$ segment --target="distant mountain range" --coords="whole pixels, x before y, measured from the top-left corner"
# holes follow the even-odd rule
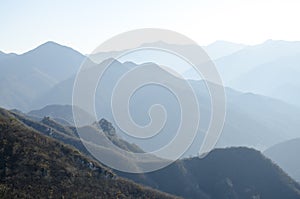
[[[211,59],[216,60],[222,57],[228,56],[241,50],[247,47],[247,45],[242,44],[238,44],[230,42],[224,41],[219,40],[207,46],[203,46],[203,48],[207,53],[210,57]]]
[[[299,89],[300,83],[297,78],[299,73],[298,67],[300,50],[300,42],[291,42],[283,41],[269,40],[261,44],[253,46],[249,46],[222,41],[218,41],[203,48],[214,61],[226,86],[245,92],[250,92],[280,99],[292,104],[299,106],[297,93],[293,89]],[[47,92],[57,84],[69,78],[76,73],[82,62],[86,57],[80,53],[68,47],[57,44],[53,42],[48,42],[26,53],[19,55],[11,53],[10,54],[0,53],[0,86],[1,90],[0,99],[0,105],[9,109],[16,108],[24,111],[28,111],[38,107],[33,107],[37,99]],[[102,52],[94,55],[90,55],[90,59],[99,63],[107,59],[115,56],[117,52]],[[184,50],[188,51],[194,48],[192,45],[184,45],[168,44],[161,42],[161,46],[171,45]],[[193,78],[192,74],[186,76]],[[190,74],[187,70],[186,74]]]
[[[299,100],[298,92],[295,92],[295,89],[299,88],[300,84],[298,76],[300,72],[299,68],[300,42],[294,42],[269,40],[264,43],[254,46],[249,46],[233,54],[217,59],[215,62],[226,85],[232,88],[247,92],[251,92],[277,98],[298,106],[300,105]]]
[[[231,88],[244,92],[251,92],[283,100],[283,101],[300,106],[298,92],[293,92],[300,89],[299,77],[300,72],[299,68],[300,42],[296,41],[294,42],[275,40],[269,40],[264,43],[252,46],[243,46],[233,45],[233,49],[237,49],[230,53],[223,53],[222,56],[211,56],[222,78],[225,85]],[[218,42],[214,50],[220,50],[229,48],[227,43]],[[199,77],[190,70],[185,72],[186,75],[194,79]],[[209,54],[211,45],[209,48],[205,48]]]
[[[210,57],[211,59],[215,60],[219,58],[227,56],[232,54],[247,47],[247,45],[239,44],[234,43],[220,40],[206,46],[201,46]],[[185,44],[187,45],[181,44],[170,44],[160,41],[152,43],[146,43],[140,46],[143,47],[148,47],[154,45],[159,48],[159,47],[163,49],[164,49],[164,47],[172,46],[173,49],[179,48],[184,51],[190,52],[194,49],[199,47],[192,45]],[[94,62],[99,63],[100,63],[106,59],[111,58],[116,58],[116,54],[117,55],[127,50],[122,50],[118,51],[100,52],[88,55]]]
[[[232,146],[248,146],[263,150],[285,139],[290,139],[298,137],[298,130],[300,127],[298,120],[300,116],[300,110],[299,108],[279,100],[255,94],[238,92],[227,87],[225,90],[227,97],[226,107],[227,106],[225,125],[220,139],[217,146],[221,147]],[[150,86],[144,88],[135,94],[132,99],[132,105],[130,109],[132,116],[140,125],[144,125],[148,123],[147,110],[153,104],[163,104],[168,112],[168,120],[162,132],[166,137],[158,137],[151,143],[128,137],[123,133],[122,137],[126,138],[140,146],[146,150],[151,150],[163,145],[167,139],[175,133],[180,122],[180,112],[178,103],[170,93],[166,89]],[[115,61],[106,72],[99,83],[96,93],[96,110],[99,117],[109,119],[116,127],[110,106],[111,99],[113,88],[121,76],[130,69],[139,66],[132,63],[122,63]],[[186,155],[195,155],[198,147],[202,141],[209,124],[212,111],[209,93],[204,81],[189,81],[193,88],[197,96],[200,107],[201,118],[199,135],[194,143],[194,145]],[[75,77],[69,79],[59,83],[35,102],[37,107],[42,107],[48,104],[72,104],[72,94]],[[157,66],[158,70],[163,70]]]
[[[300,87],[300,82],[299,78],[300,70],[299,66],[300,60],[300,53],[295,55],[290,55],[279,57],[272,61],[255,66],[254,68],[242,74],[236,78],[230,81],[229,85],[239,90],[243,91],[247,91],[273,97],[287,102],[295,105],[299,106],[299,101],[300,97],[299,92],[294,91],[299,91]]]
[[[233,198],[239,199],[256,198],[300,198],[300,186],[269,160],[264,157],[261,153],[252,149],[240,148],[217,149],[208,154],[205,158],[201,159],[197,157],[180,160],[161,170],[143,174],[130,174],[110,170],[91,159],[87,151],[83,150],[73,141],[77,139],[75,128],[59,124],[47,117],[39,121],[35,121],[30,117],[18,112],[10,112],[0,108],[0,127],[1,145],[0,156],[3,160],[0,168],[1,180],[0,194],[4,197],[29,197],[33,195],[43,197],[51,195],[54,197],[63,195],[67,197],[90,197],[94,196],[105,197],[146,198],[171,198],[172,196],[133,183],[117,176],[125,177],[134,181],[171,194],[186,198],[216,199]],[[99,129],[108,135],[114,135],[115,130],[113,126],[106,121],[99,121]],[[129,147],[130,143],[124,142],[119,147],[132,151],[136,150],[135,146]],[[73,148],[73,146],[77,148],[80,152]],[[27,154],[31,154],[29,159]]]
[[[298,63],[297,55],[300,51],[300,42],[273,41],[271,40],[257,46],[247,46],[220,41],[208,46],[204,47],[210,56],[215,58],[215,62],[225,83],[246,92],[242,87],[247,87],[254,92],[271,95],[282,100],[277,100],[261,95],[251,93],[239,92],[230,88],[226,88],[227,102],[227,116],[221,139],[217,146],[221,147],[230,146],[250,146],[262,150],[282,141],[299,137],[298,132],[300,126],[299,119],[300,111],[298,107],[290,104],[297,104],[298,94],[295,90],[299,87],[297,78],[298,70],[294,63]],[[82,62],[86,57],[80,53],[68,47],[62,46],[53,42],[48,42],[22,55],[11,54],[8,58],[2,59],[8,55],[3,53],[0,54],[0,105],[8,109],[17,109],[26,113],[33,110],[38,110],[48,105],[72,105],[72,92],[75,75]],[[138,124],[147,124],[148,120],[146,113],[152,103],[161,102],[168,110],[172,110],[174,114],[169,114],[169,122],[164,131],[170,134],[174,133],[178,125],[178,111],[176,102],[165,90],[149,87],[144,91],[137,94],[132,101],[137,105],[132,113]],[[116,60],[114,65],[100,83],[97,94],[97,102],[96,106],[98,115],[113,122],[110,106],[110,97],[113,86],[121,75],[131,69],[140,65],[129,62],[121,63]],[[195,154],[195,150],[203,139],[204,133],[208,126],[211,113],[211,108],[209,94],[203,81],[190,81],[196,93],[200,103],[201,119],[201,134],[190,151],[186,155]],[[96,55],[101,61],[111,56],[113,52],[104,52]],[[64,123],[58,117],[46,110],[41,110],[41,115],[45,115],[44,111],[55,120]],[[160,45],[174,45],[178,48],[189,49],[195,48],[192,46],[161,43]],[[150,149],[157,146],[147,146],[147,143],[136,143],[144,149]],[[69,118],[63,117],[66,123],[72,124],[70,114]],[[67,113],[72,109],[59,107]],[[162,145],[164,139],[159,139],[157,144]],[[36,112],[30,112],[31,116],[38,116]],[[91,68],[97,64],[90,62]],[[132,143],[137,140],[128,140]],[[153,96],[158,96],[154,100]]]
[[[246,73],[259,66],[263,64],[269,63],[285,57],[288,57],[298,55],[300,52],[300,42],[294,42],[271,40],[264,42],[264,43],[252,46],[248,46],[228,56],[225,56],[215,60],[215,62],[225,82],[229,82],[237,78],[241,75]],[[285,66],[282,66],[283,70]]]

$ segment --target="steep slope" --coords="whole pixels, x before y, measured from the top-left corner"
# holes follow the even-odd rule
[[[203,159],[195,158],[180,160],[169,166],[158,171],[139,175],[120,173],[119,174],[136,181],[156,188],[163,191],[188,198],[196,198],[227,199],[239,199],[237,198],[248,199],[258,198],[265,199],[280,199],[284,198],[295,199],[300,199],[300,186],[285,174],[282,170],[267,159],[259,152],[252,149],[244,148],[228,148],[226,149],[218,149],[214,150]]]
[[[269,148],[265,151],[264,152],[265,155],[270,158],[277,164],[282,168],[293,178],[297,181],[300,182],[300,158],[299,154],[300,148],[300,138],[296,138],[298,139],[289,140],[275,145]]]
[[[62,46],[53,42],[48,42],[24,54],[14,56],[8,59],[3,59],[0,63],[0,106],[8,108],[16,108],[25,111],[29,109],[33,100],[38,96],[45,92],[57,83],[75,74],[81,63],[85,57],[78,52],[68,47]]]
[[[39,133],[28,128],[21,123],[7,111],[0,109],[0,158],[1,162],[0,171],[0,198],[29,198],[33,197],[38,198],[65,198],[155,198],[171,198],[171,196],[149,189],[144,188],[138,185],[120,178],[119,178],[109,170],[96,162],[84,156],[79,152],[73,148],[65,145],[50,138],[43,136]]]

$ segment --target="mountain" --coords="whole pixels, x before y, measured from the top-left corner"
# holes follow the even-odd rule
[[[232,42],[222,41],[217,41],[213,43],[206,46],[201,46],[203,50],[207,53],[209,57],[213,60],[219,59],[219,58],[227,56],[234,53],[247,47],[246,45],[233,43]],[[149,43],[145,43],[140,46],[141,48],[143,47],[147,47],[155,45],[156,47],[164,49],[164,48],[179,49],[184,50],[182,51],[192,52],[199,47],[193,44],[174,44],[168,43],[161,41],[156,41],[158,42]],[[122,50],[118,51],[115,51],[99,52],[89,55],[89,58],[95,62],[100,63],[105,60],[110,58],[114,58],[116,59],[119,54],[123,53],[128,50]]]
[[[185,198],[236,199],[241,198],[245,199],[262,198],[268,198],[277,199],[285,198],[296,199],[300,198],[300,185],[295,182],[289,177],[277,166],[259,152],[252,149],[244,148],[228,148],[226,149],[217,149],[212,151],[203,159],[197,157],[188,159],[180,160],[169,166],[157,171],[143,174],[131,174],[123,173],[119,174],[135,181],[175,195],[181,196]]]
[[[293,178],[299,182],[300,182],[300,159],[299,155],[300,147],[300,138],[296,138],[298,139],[287,140],[289,141],[282,142],[271,147],[264,151],[264,154],[271,159],[282,168]]]
[[[284,140],[299,137],[298,128],[299,108],[279,100],[260,95],[258,95],[251,93],[243,93],[233,97],[227,96],[228,105],[227,108],[227,114],[224,128],[221,137],[220,142],[233,144],[235,146],[251,146],[257,148],[255,149],[263,150],[275,144]],[[255,144],[253,146],[249,143]]]
[[[73,75],[76,73],[81,63],[85,57],[78,52],[68,47],[62,46],[53,42],[47,42],[30,51],[23,54],[14,56],[8,59],[4,59],[0,60],[0,106],[5,107],[9,109],[14,108],[24,111],[28,111],[33,102],[33,100],[47,91],[56,84]]]
[[[263,150],[281,141],[298,137],[298,131],[300,125],[297,119],[300,117],[300,109],[294,106],[279,100],[273,99],[265,96],[239,92],[229,88],[225,88],[226,96],[226,108],[227,106],[225,125],[220,139],[218,143],[218,147],[236,146],[248,146]],[[99,118],[105,118],[112,122],[117,128],[117,133],[130,142],[135,143],[145,150],[152,150],[166,143],[166,141],[177,130],[180,119],[180,112],[178,102],[170,92],[166,89],[159,87],[152,86],[144,87],[134,94],[131,100],[131,114],[134,120],[140,125],[144,125],[149,122],[147,112],[151,105],[156,104],[162,104],[168,113],[168,119],[162,133],[163,137],[157,137],[153,144],[142,140],[134,139],[125,136],[115,123],[110,106],[111,98],[113,89],[120,77],[128,71],[136,67],[148,67],[145,65],[137,65],[129,62],[121,63],[115,60],[100,81],[96,93],[96,110]],[[210,95],[207,89],[205,82],[191,80],[190,83],[195,92],[199,102],[201,118],[199,135],[190,150],[186,155],[193,155],[197,154],[196,150],[201,143],[208,127],[212,111],[210,99]],[[67,80],[60,83],[39,99],[34,103],[40,107],[42,107],[47,104],[72,104],[72,94],[75,77],[72,77]],[[184,84],[183,80],[177,79],[177,88],[181,89],[180,85]],[[157,66],[158,72],[163,72],[163,70]],[[104,63],[98,65],[98,67],[102,67]]]
[[[0,171],[0,198],[30,198],[34,197],[43,198],[96,198],[172,198],[172,196],[147,188],[141,186],[127,180],[120,178],[108,169],[91,159],[83,155],[77,150],[53,139],[44,136],[38,132],[28,128],[7,111],[0,109],[0,158],[1,162]]]
[[[299,90],[300,86],[299,76],[300,70],[298,66],[300,62],[299,54],[296,55],[280,57],[273,61],[257,66],[251,70],[241,75],[237,78],[231,81],[230,85],[241,91],[247,91],[264,95],[270,96],[287,102],[295,105],[300,106],[299,100],[300,94],[294,91]]]
[[[1,90],[0,99],[0,104],[12,104],[4,107],[21,109],[24,113],[33,110],[38,110],[48,105],[72,105],[72,94],[75,77],[75,73],[79,66],[84,56],[71,49],[51,42],[49,42],[29,52],[9,59],[11,63],[18,63],[17,67],[12,65],[11,70],[1,65],[9,61],[0,62],[0,70],[7,70],[7,76],[0,72],[0,86]],[[248,146],[263,150],[283,140],[299,137],[298,132],[300,125],[296,118],[299,118],[300,109],[281,100],[275,100],[265,96],[240,92],[226,87],[227,103],[227,115],[222,135],[218,143],[218,147],[235,146]],[[132,99],[132,115],[138,124],[143,125],[149,123],[147,111],[150,106],[157,103],[163,104],[170,113],[169,118],[163,132],[165,136],[170,137],[177,129],[180,120],[177,100],[167,90],[153,86],[149,86],[137,91]],[[120,77],[130,70],[136,67],[147,67],[147,63],[139,65],[129,62],[121,63],[115,60],[99,83],[96,94],[96,108],[99,119],[106,118],[115,125],[110,106],[112,90]],[[290,54],[298,50],[298,42],[269,41],[261,45],[246,47],[226,57],[239,56],[242,60],[249,55],[253,60],[258,55],[257,50],[266,54],[274,48],[278,54],[265,56],[268,60],[272,60],[281,53]],[[209,93],[204,81],[189,81],[195,91],[199,101],[201,117],[200,135],[188,155],[195,155],[195,151],[202,141],[209,124],[209,120],[212,112]],[[70,107],[50,107],[41,110],[42,116],[51,116],[53,120],[72,125]],[[146,142],[124,136],[130,143],[134,142],[145,150],[149,150],[165,144],[166,137],[157,137],[157,146],[150,145]],[[289,92],[287,88],[298,88],[297,86],[283,85],[278,84],[281,93]],[[43,70],[43,74],[47,74],[57,81],[49,81],[45,76],[35,73],[36,68]],[[288,93],[295,93],[289,98],[297,99],[297,92],[292,91]],[[187,51],[194,47],[186,45]],[[156,65],[162,71],[166,71],[161,67]],[[171,44],[159,43],[163,46]],[[56,113],[49,113],[55,109]],[[259,89],[265,87],[258,85]],[[87,119],[86,114],[81,114]],[[98,64],[100,68],[103,63]],[[181,87],[179,82],[177,88]],[[117,129],[117,133],[122,132]],[[47,63],[44,67],[43,62]]]
[[[203,48],[214,61],[226,86],[233,88],[242,92],[251,92],[279,99],[291,104],[299,105],[297,92],[292,92],[296,89],[299,89],[300,85],[298,78],[299,71],[296,64],[299,63],[300,46],[300,42],[294,42],[269,40],[261,44],[252,46],[246,46],[223,41],[218,41]],[[26,53],[20,55],[0,53],[0,87],[1,91],[0,98],[0,105],[9,109],[16,108],[26,112],[33,109],[39,109],[46,105],[55,104],[55,101],[48,104],[39,103],[42,97],[49,93],[51,89],[57,89],[56,85],[60,84],[76,73],[85,56],[74,50],[68,47],[57,44],[53,42],[48,42]],[[119,52],[116,51],[112,52],[100,52],[89,57],[94,61],[100,63],[106,59],[113,57]],[[191,53],[196,46],[190,45],[185,45],[169,44],[162,42],[158,42],[160,47],[171,46]],[[186,77],[193,78],[195,75],[193,71],[187,71],[183,73]],[[144,44],[145,47],[150,44]]]
[[[73,114],[73,108],[76,109],[76,112],[80,112],[80,114],[82,117],[82,119],[87,119],[87,121],[88,121],[92,120],[92,116],[88,113],[81,109],[80,108],[69,105],[49,105],[37,110],[33,110],[27,113],[28,116],[31,116],[39,118],[48,117],[50,117],[56,121],[61,123],[66,124],[74,125]]]
[[[294,56],[300,54],[300,42],[294,42],[275,40],[269,40],[261,44],[247,47],[239,51],[228,56],[226,56],[216,60],[215,63],[226,85],[235,88],[234,85],[231,85],[230,82],[244,74],[252,70],[258,66],[264,64],[277,60],[284,57]],[[269,74],[265,74],[266,77]]]
[[[84,131],[87,136],[86,138],[89,139],[91,135],[95,134],[103,136],[107,136],[113,143],[119,147],[124,150],[133,152],[142,153],[143,151],[137,145],[129,143],[119,138],[116,133],[114,128],[112,126],[107,120],[103,119],[99,121],[89,125],[78,128],[76,128],[68,123],[66,124],[61,122],[54,118],[47,116],[41,118],[39,117],[34,117],[15,111],[9,112],[17,119],[24,124],[48,137],[54,138],[62,142],[73,146],[79,150],[87,155],[90,155],[89,151],[85,149],[88,140],[84,140],[83,136],[79,137],[78,131]],[[102,148],[106,150],[106,143],[102,141]],[[91,142],[95,142],[92,139]],[[82,143],[85,142],[85,145]]]
[[[300,84],[298,76],[300,75],[299,65],[300,45],[299,41],[290,42],[284,41],[269,40],[261,44],[253,46],[249,46],[239,51],[228,56],[226,56],[216,60],[215,63],[223,80],[225,85],[242,92],[251,92],[279,99],[294,105],[300,106],[298,98],[299,98],[298,92],[293,91],[300,89]]]
[[[223,41],[218,41],[203,48],[214,61],[226,86],[245,92],[251,92],[276,98],[299,106],[297,92],[292,91],[300,87],[298,79],[299,70],[296,66],[299,61],[300,47],[300,42],[291,42],[283,41],[269,40],[261,44],[253,46],[246,46]],[[86,58],[82,54],[70,48],[52,42],[48,42],[28,52],[21,55],[0,53],[0,86],[1,90],[0,99],[0,105],[9,109],[16,108],[25,112],[34,109],[38,109],[46,105],[55,104],[54,102],[47,104],[39,104],[39,99],[56,86],[76,73],[81,63]],[[115,56],[118,52],[100,52],[94,55],[90,55],[91,59],[98,63]],[[194,45],[182,45],[170,44],[159,42],[159,46],[163,47],[170,46],[189,52],[194,50]],[[191,78],[195,74],[191,70],[183,73],[187,77]],[[8,59],[1,59],[2,56],[6,57],[10,55]],[[150,44],[144,44],[145,47]]]
[[[291,104],[294,104],[300,106],[298,98],[299,98],[298,92],[293,92],[300,88],[299,76],[300,72],[299,68],[300,42],[298,41],[291,41],[269,40],[264,43],[252,46],[246,46],[237,51],[226,56],[222,56],[213,60],[225,85],[231,88],[244,92],[251,92],[279,99]],[[188,77],[195,79],[199,79],[191,69],[183,73]],[[220,49],[226,48],[226,43],[219,42]]]
[[[247,47],[247,45],[234,43],[230,42],[224,41],[219,40],[209,45],[205,46],[203,46],[203,48],[209,56],[210,58],[214,60],[218,59],[222,57],[228,56],[241,50]]]

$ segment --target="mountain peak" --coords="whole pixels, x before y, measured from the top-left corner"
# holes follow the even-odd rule
[[[103,64],[116,65],[121,65],[121,64],[117,59],[113,58],[108,58],[104,60],[99,64]]]
[[[34,49],[33,50],[37,49],[48,48],[65,48],[72,49],[72,48],[65,46],[62,45],[52,41],[48,41],[40,45]]]
[[[53,41],[48,41],[42,44],[41,43],[41,47],[43,45],[60,45],[61,47],[61,45]]]
[[[55,42],[51,41],[48,41],[44,43],[29,51],[23,54],[24,55],[30,55],[34,54],[45,55],[51,55],[56,54],[60,55],[62,54],[69,53],[67,54],[74,53],[80,55],[82,58],[83,60],[83,55],[77,51],[71,48],[72,47],[65,46]]]

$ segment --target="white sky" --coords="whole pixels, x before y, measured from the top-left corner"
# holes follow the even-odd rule
[[[102,42],[114,35],[130,30],[140,28],[163,28],[173,30],[186,35],[201,45],[206,45],[217,40],[223,40],[247,44],[257,44],[269,39],[279,40],[300,41],[300,28],[299,24],[300,14],[300,0],[294,0],[177,0],[68,0],[51,0],[47,1],[29,0],[24,1],[10,0],[0,0],[0,51],[21,53],[29,50],[49,40],[71,47],[83,53],[89,53]]]

